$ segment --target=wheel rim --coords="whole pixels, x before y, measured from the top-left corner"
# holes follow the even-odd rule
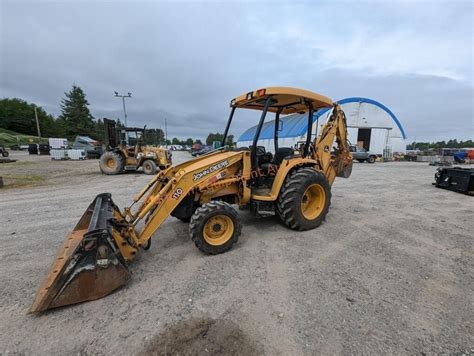
[[[234,230],[234,224],[232,220],[229,216],[223,215],[217,215],[210,218],[206,223],[204,227],[203,234],[205,241],[209,244],[214,246],[218,246],[224,244],[230,239],[233,234]]]
[[[111,169],[114,169],[116,167],[116,163],[114,159],[112,158],[110,158],[106,160],[106,166]]]
[[[319,184],[311,184],[306,190],[303,195],[301,202],[301,211],[304,217],[308,220],[312,220],[316,218],[320,215],[324,208],[325,202],[325,191],[323,187]]]

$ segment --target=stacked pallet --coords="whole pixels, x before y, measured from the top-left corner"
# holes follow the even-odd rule
[[[48,138],[50,150],[51,159],[56,160],[67,160],[66,149],[68,145],[67,139],[63,138]]]
[[[79,149],[52,149],[50,152],[51,158],[54,160],[84,160],[86,159],[86,155],[85,150]]]

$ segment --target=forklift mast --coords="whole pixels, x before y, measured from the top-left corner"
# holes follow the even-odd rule
[[[115,120],[104,118],[105,143],[106,147],[113,148],[121,146],[122,142],[122,136],[125,132],[130,133],[135,133],[136,142],[133,146],[138,143],[142,143],[145,138],[146,126],[144,128],[126,127],[117,127]],[[138,137],[138,133],[142,133],[142,137]]]
[[[105,143],[106,147],[114,148],[120,146],[120,138],[117,131],[116,127],[116,123],[115,120],[104,118]]]

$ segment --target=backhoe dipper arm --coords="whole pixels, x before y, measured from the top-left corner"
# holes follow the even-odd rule
[[[347,178],[350,176],[352,169],[352,156],[350,152],[348,140],[346,117],[343,111],[338,104],[334,104],[332,112],[327,121],[323,126],[321,131],[315,142],[315,151],[314,158],[319,162],[319,167],[326,177],[331,185],[337,176]],[[338,143],[335,152],[331,152],[334,142]]]

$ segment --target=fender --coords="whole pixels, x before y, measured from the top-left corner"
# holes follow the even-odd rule
[[[289,159],[284,159],[279,167],[272,186],[271,192],[267,195],[258,195],[252,194],[250,198],[254,200],[265,201],[276,201],[282,186],[288,174],[294,169],[298,167],[315,167],[315,169],[318,169],[318,163],[316,160],[309,158],[293,158]]]

